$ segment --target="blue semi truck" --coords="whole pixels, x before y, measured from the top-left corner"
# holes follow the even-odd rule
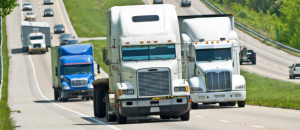
[[[90,100],[88,99],[93,99],[93,87],[92,83],[95,79],[96,75],[94,69],[93,50],[93,46],[90,44],[82,44],[78,45],[73,45],[61,46],[51,47],[51,57],[52,71],[52,75],[54,94],[54,100],[60,100],[64,102],[68,101],[69,98],[80,98]],[[100,73],[99,69],[99,65],[97,65],[97,73]]]

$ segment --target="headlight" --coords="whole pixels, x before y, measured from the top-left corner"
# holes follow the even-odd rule
[[[245,89],[245,85],[239,85],[238,87],[237,85],[235,89]]]
[[[56,28],[55,31],[57,30]]]
[[[62,30],[64,30],[63,28]]]
[[[188,86],[183,86],[181,87],[174,87],[174,91],[176,92],[183,91],[188,92]]]
[[[203,89],[199,87],[193,87],[192,86],[191,91],[203,91]]]
[[[88,88],[93,88],[93,87],[92,83]]]
[[[65,90],[67,90],[72,89],[68,86],[64,86],[63,89]]]
[[[122,94],[126,94],[130,95],[134,94],[134,90],[132,89],[128,90],[122,90]]]

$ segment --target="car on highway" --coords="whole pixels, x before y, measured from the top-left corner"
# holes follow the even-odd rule
[[[54,33],[64,33],[65,32],[65,28],[63,24],[55,24],[54,29]]]
[[[44,11],[44,16],[54,16],[54,11],[50,8],[46,8]]]
[[[186,7],[190,7],[191,5],[191,0],[182,0],[181,5],[181,6]]]
[[[60,45],[67,45],[68,41],[73,39],[74,38],[76,37],[72,37],[72,35],[68,33],[62,33],[60,36]]]
[[[23,10],[32,10],[32,5],[29,3],[24,3],[22,7],[23,7]]]
[[[36,14],[32,12],[28,12],[27,14],[26,12],[25,18],[26,20],[31,21],[35,20],[35,18]]]
[[[73,40],[68,40],[68,41],[66,45],[72,45],[77,44],[81,44],[78,40],[72,39]]]
[[[44,0],[44,4],[53,4],[53,0]]]
[[[256,64],[256,54],[253,50],[249,49],[247,51],[247,60],[245,61],[243,61],[243,50],[240,51],[240,64],[241,66],[243,62],[247,62],[247,63],[251,62],[252,64]]]
[[[163,0],[153,0],[153,4],[163,4]]]
[[[289,78],[291,79],[295,79],[295,77],[299,77],[300,75],[300,61],[299,63],[295,63],[291,66],[288,68],[290,68],[289,73]]]

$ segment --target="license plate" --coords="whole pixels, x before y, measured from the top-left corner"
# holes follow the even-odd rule
[[[160,112],[160,111],[159,107],[151,107],[150,110],[150,112]]]
[[[82,95],[79,95],[76,97],[81,98],[82,98]]]

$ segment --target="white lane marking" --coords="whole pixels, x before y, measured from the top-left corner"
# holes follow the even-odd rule
[[[265,62],[263,63],[267,64],[269,63]]]
[[[275,64],[274,67],[277,67]]]
[[[39,5],[39,2],[38,3]]]
[[[196,116],[194,117],[202,118],[202,116]]]
[[[250,125],[253,127],[260,128],[264,128],[266,127],[254,125]]]
[[[190,7],[192,10],[201,15],[202,14],[195,9],[196,8],[191,7]]]
[[[23,22],[23,16],[22,7],[20,6],[21,12],[21,19]],[[20,4],[21,6],[22,4],[22,0],[20,0]]]
[[[43,19],[42,17],[41,19]]]
[[[41,8],[41,6],[38,7]]]
[[[40,12],[42,12],[41,9]]]
[[[231,121],[224,120],[219,120],[222,122],[224,122],[227,123]]]
[[[291,61],[290,61],[282,58],[274,55],[270,53],[266,52],[262,50],[247,43],[241,40],[238,40],[241,42],[247,44],[247,45],[252,47],[255,48],[255,49],[270,55],[279,59],[293,63],[295,62]]]
[[[285,69],[283,70],[289,70],[287,69],[283,68]]]

